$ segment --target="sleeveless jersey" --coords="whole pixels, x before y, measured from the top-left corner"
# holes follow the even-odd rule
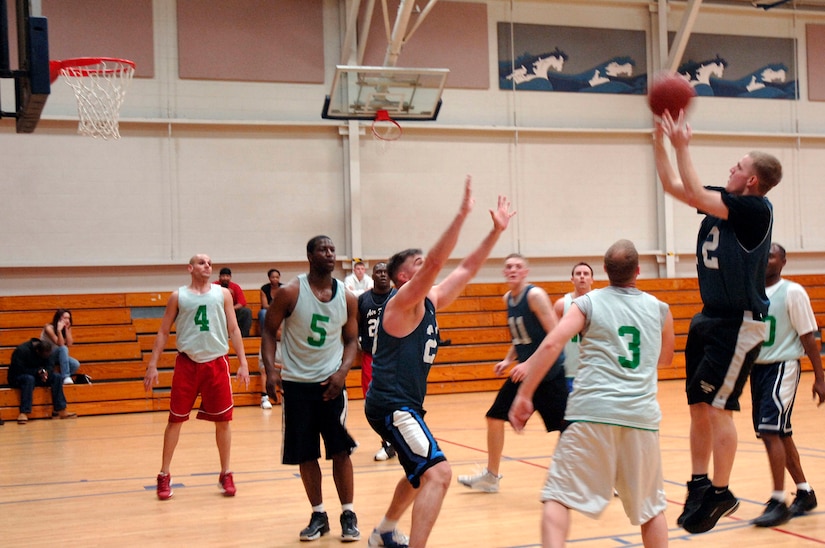
[[[328,303],[318,300],[309,285],[306,274],[298,275],[299,292],[295,307],[291,314],[285,318],[282,331],[282,355],[284,362],[282,373],[282,380],[306,383],[323,382],[340,368],[343,355],[342,329],[347,320],[346,291],[342,282],[334,278],[332,297]]]
[[[429,299],[425,298],[425,313],[419,325],[407,336],[399,338],[387,334],[383,327],[383,321],[379,321],[372,367],[373,376],[366,400],[367,411],[381,410],[386,411],[409,407],[419,413],[423,413],[423,401],[426,394],[428,372],[435,359],[438,347],[438,330],[434,305]]]
[[[769,314],[765,320],[768,325],[768,335],[760,350],[759,356],[756,363],[764,364],[796,360],[806,354],[799,335],[804,335],[817,329],[816,319],[812,309],[809,297],[802,286],[794,282],[782,279],[777,283],[767,289],[767,294],[770,300]]]
[[[656,397],[658,376],[657,370],[662,340],[662,332],[668,309],[667,305],[654,297],[635,288],[608,287],[592,291],[574,301],[587,318],[580,346],[581,361],[573,391],[568,399],[565,418],[570,421],[596,422],[646,430],[658,430],[661,413]]]
[[[176,327],[176,347],[178,351],[187,355],[193,361],[199,363],[207,362],[226,355],[229,351],[227,325],[224,307],[224,298],[221,286],[210,284],[210,289],[207,293],[201,294],[193,293],[185,286],[178,289],[178,311],[175,323]]]
[[[519,362],[525,362],[538,348],[545,337],[546,333],[539,319],[530,308],[527,296],[534,285],[528,284],[515,301],[511,292],[508,293],[507,302],[508,324],[512,339],[512,343],[516,351]],[[565,358],[563,352],[545,376],[545,380],[550,380],[564,374],[563,364]]]
[[[385,294],[376,294],[372,289],[365,292],[358,297],[359,319],[359,339],[362,352],[369,354],[373,354],[373,346],[381,312],[389,299],[398,291],[394,288]]]
[[[718,188],[706,187],[712,190],[720,190],[725,204],[729,210],[728,220],[724,220],[708,215],[703,219],[698,235],[696,252],[698,276],[701,296],[704,306],[704,313],[712,317],[722,317],[741,316],[742,311],[752,311],[756,320],[767,315],[769,303],[764,290],[765,271],[771,242],[773,215],[772,204],[764,197],[732,195]],[[758,244],[749,251],[737,236],[737,227],[756,235]]]
[[[580,359],[579,354],[580,335],[576,334],[571,339],[566,342],[564,349],[564,370],[566,378],[575,378],[578,368]],[[563,298],[563,314],[566,314],[573,301],[573,293],[566,293]]]

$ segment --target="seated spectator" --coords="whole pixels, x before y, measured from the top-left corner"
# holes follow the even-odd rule
[[[8,382],[11,387],[20,389],[20,413],[17,419],[18,424],[26,424],[33,405],[33,392],[35,386],[50,386],[54,411],[53,416],[57,416],[61,419],[73,418],[77,415],[66,410],[67,405],[63,390],[63,378],[50,369],[50,358],[54,346],[51,341],[33,338],[18,346],[13,352],[8,373]]]
[[[373,281],[372,277],[366,275],[366,264],[357,259],[353,266],[353,272],[345,277],[344,284],[346,289],[351,292],[356,296],[359,296],[368,290],[373,288]]]
[[[261,308],[258,315],[259,327],[261,331],[265,321],[266,312],[270,303],[271,303],[275,292],[283,285],[280,281],[281,274],[278,269],[272,268],[267,273],[267,275],[269,282],[261,286],[260,300],[261,304]]]
[[[46,324],[41,332],[40,339],[52,341],[53,349],[50,358],[50,371],[59,366],[61,378],[64,384],[73,384],[72,375],[78,371],[80,365],[77,359],[70,357],[68,347],[73,344],[72,329],[72,315],[70,310],[60,308],[56,311],[50,324]]]
[[[259,324],[259,328],[262,332],[264,326],[267,309],[278,289],[283,285],[280,281],[281,272],[273,267],[267,273],[269,283],[265,284],[261,287],[261,309],[258,316]],[[259,367],[261,378],[262,393],[261,394],[261,407],[264,409],[272,409],[272,404],[266,392],[266,373],[263,361],[259,352]],[[275,363],[278,365],[282,365],[280,345],[276,346]],[[279,329],[276,335],[276,340],[280,341],[281,330]]]
[[[239,285],[231,281],[231,268],[225,267],[219,271],[219,280],[213,283],[218,284],[228,289],[232,295],[234,307],[238,324],[243,338],[249,337],[252,321],[252,311],[246,306],[247,302],[243,291]]]

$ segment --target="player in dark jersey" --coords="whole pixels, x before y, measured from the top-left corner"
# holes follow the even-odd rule
[[[372,377],[373,348],[380,315],[386,303],[395,293],[388,274],[386,261],[374,264],[372,275],[374,287],[358,296],[358,323],[359,341],[361,349],[361,382],[363,393],[366,397]],[[385,461],[395,456],[395,451],[389,442],[382,439],[382,446],[374,456],[375,461]]]
[[[693,165],[689,151],[692,131],[682,111],[676,121],[666,112],[654,131],[654,151],[657,169],[664,191],[705,215],[698,234],[696,254],[698,277],[704,309],[691,321],[686,348],[686,389],[691,418],[690,438],[692,473],[684,510],[676,522],[691,533],[699,533],[712,529],[720,518],[734,512],[740,501],[727,489],[737,447],[737,434],[732,413],[739,410],[739,396],[765,336],[766,328],[762,320],[768,310],[768,300],[765,293],[765,272],[771,240],[773,217],[772,205],[764,195],[782,180],[782,166],[775,157],[760,151],[749,152],[732,168],[725,188],[703,186]],[[679,172],[672,166],[665,144],[666,135],[674,149]],[[711,454],[713,458],[713,478],[708,477]]]
[[[505,358],[495,366],[495,373],[500,376],[515,363],[487,413],[487,438],[488,458],[487,467],[477,474],[458,476],[458,483],[472,489],[490,493],[498,492],[501,476],[499,472],[505,437],[505,424],[508,420],[508,414],[520,384],[526,374],[523,364],[535,351],[548,333],[558,324],[558,319],[546,290],[526,282],[529,271],[527,260],[520,254],[514,253],[505,258],[504,274],[510,289],[503,297],[508,313],[508,323],[512,339],[512,344]],[[565,358],[563,352],[539,385],[533,397],[533,405],[543,418],[547,431],[562,430],[568,393],[563,364]]]
[[[369,540],[369,546],[407,546],[406,539],[397,532],[396,526],[404,511],[413,504],[409,546],[425,547],[451,481],[451,468],[423,419],[424,413],[423,404],[429,370],[435,358],[438,345],[438,328],[434,312],[451,304],[480,268],[512,217],[509,200],[499,195],[497,208],[490,211],[494,226],[478,247],[464,258],[458,266],[438,285],[433,285],[455,246],[461,229],[473,206],[470,177],[465,182],[464,197],[458,214],[425,257],[420,250],[412,249],[393,255],[388,264],[388,272],[398,291],[385,307],[379,324],[373,362],[373,380],[366,397],[365,412],[370,425],[380,436],[393,444],[406,475],[396,486],[391,503],[381,523],[374,530]]]

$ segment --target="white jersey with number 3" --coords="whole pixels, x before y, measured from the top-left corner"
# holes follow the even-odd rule
[[[573,301],[587,318],[580,345],[580,363],[573,391],[568,400],[565,418],[570,421],[596,422],[640,429],[657,430],[662,415],[657,400],[658,361],[661,352],[663,327],[667,316],[668,306],[651,295],[634,288],[609,287],[593,291]]]

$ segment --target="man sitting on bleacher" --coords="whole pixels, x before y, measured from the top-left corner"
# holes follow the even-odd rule
[[[71,413],[66,410],[67,404],[63,390],[63,378],[52,370],[49,363],[49,358],[53,348],[51,341],[34,338],[18,346],[13,352],[8,373],[8,382],[11,387],[20,389],[20,413],[17,419],[18,424],[26,424],[32,411],[34,386],[47,386],[51,388],[54,416],[64,419],[76,417],[76,413]]]

